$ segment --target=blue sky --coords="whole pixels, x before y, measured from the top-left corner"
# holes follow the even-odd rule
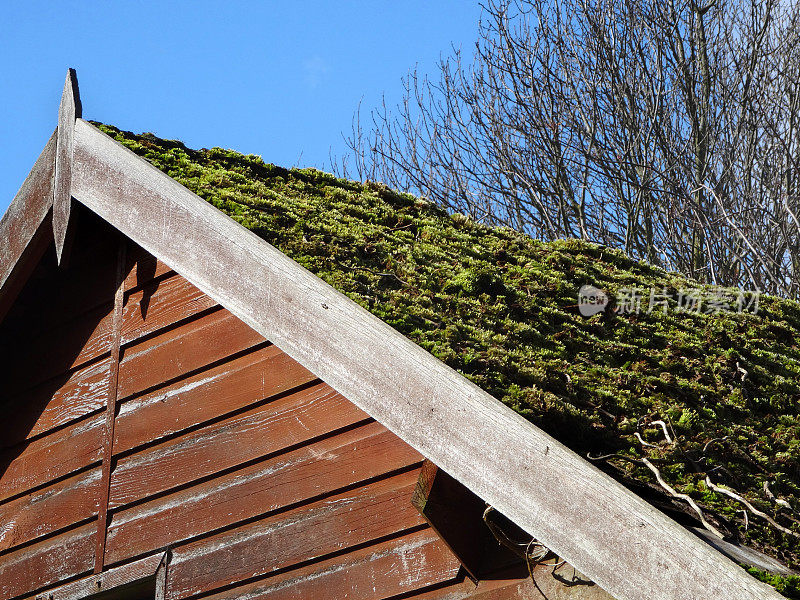
[[[467,0],[415,1],[370,1],[162,2],[5,2],[0,29],[2,45],[0,87],[4,111],[0,123],[0,213],[4,212],[55,126],[63,80],[68,66],[77,69],[85,118],[107,122],[124,129],[182,140],[191,147],[221,146],[263,156],[266,161],[286,166],[325,166],[330,151],[343,153],[342,132],[348,132],[359,99],[367,109],[379,101],[382,93],[395,100],[400,96],[400,78],[416,64],[424,71],[432,71],[440,55],[454,44],[468,50],[477,38],[478,2]]]

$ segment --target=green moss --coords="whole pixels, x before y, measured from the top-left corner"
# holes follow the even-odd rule
[[[796,507],[800,507],[800,334],[800,304],[762,296],[758,316],[734,313],[704,314],[671,311],[634,315],[580,317],[576,306],[578,289],[589,282],[613,294],[630,287],[676,292],[694,285],[684,278],[630,259],[620,252],[575,240],[542,243],[508,229],[484,227],[461,215],[449,215],[427,202],[373,183],[363,185],[311,169],[286,169],[265,163],[258,157],[217,148],[194,151],[179,143],[99,125],[108,134],[254,232],[579,453],[619,453],[638,458],[644,450],[632,435],[637,432],[660,448],[645,448],[648,454],[672,464],[663,471],[670,484],[701,502],[733,536],[796,566],[800,561],[797,539],[774,531],[754,517],[745,531],[739,505],[706,489],[698,465],[718,482],[735,488],[763,511],[776,514],[762,491],[765,482]],[[649,470],[621,462],[613,475],[653,483]],[[663,445],[663,434],[649,422],[666,419],[680,439],[680,447]],[[799,532],[799,525],[779,514],[779,521]]]
[[[795,600],[800,600],[800,576],[783,576],[770,574],[755,568],[747,568],[749,573],[758,579],[773,586],[779,592],[788,598]]]

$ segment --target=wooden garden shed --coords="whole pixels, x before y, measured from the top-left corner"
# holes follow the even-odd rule
[[[283,254],[82,119],[74,72],[67,77],[57,128],[0,224],[0,569],[0,598],[137,600],[355,598],[494,599],[529,598],[649,600],[723,598],[732,600],[780,598],[719,552]]]

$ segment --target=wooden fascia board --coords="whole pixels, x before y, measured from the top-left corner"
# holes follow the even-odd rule
[[[649,504],[326,283],[93,126],[80,119],[76,122],[72,192],[76,199],[175,270],[413,447],[620,600],[658,600],[724,598],[730,600],[781,599],[775,590],[762,583]]]
[[[11,299],[6,297],[17,290],[18,285],[12,285],[15,281],[19,284],[25,255],[37,233],[44,224],[52,205],[57,132],[54,132],[44,148],[0,222],[0,320],[2,320],[2,307],[7,305]],[[33,257],[31,262],[38,262],[39,256]]]

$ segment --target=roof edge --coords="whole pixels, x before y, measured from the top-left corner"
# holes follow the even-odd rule
[[[52,205],[57,133],[53,132],[28,175],[0,221],[0,306],[0,322],[4,315],[3,307],[13,299],[8,296],[13,296],[15,287],[12,283],[24,277],[23,260],[37,233],[43,225]],[[33,262],[37,262],[40,256],[32,256]]]

